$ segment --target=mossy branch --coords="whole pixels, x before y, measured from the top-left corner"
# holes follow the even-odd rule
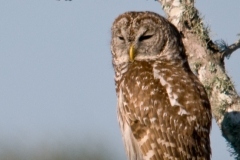
[[[213,43],[209,35],[210,29],[204,25],[203,20],[200,16],[198,10],[194,6],[194,0],[157,0],[161,3],[162,7],[166,14],[168,19],[176,26],[181,33],[183,38],[182,39],[188,56],[188,60],[192,70],[198,77],[204,86],[208,94],[211,103],[212,109],[213,114],[216,121],[222,131],[222,134],[226,139],[231,147],[232,153],[236,159],[240,159],[240,131],[239,133],[240,125],[240,99],[231,80],[227,74],[226,74],[224,62],[224,57],[227,57],[240,47],[240,39],[232,45],[228,46],[223,49],[217,44]]]

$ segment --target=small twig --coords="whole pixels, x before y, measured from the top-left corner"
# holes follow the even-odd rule
[[[240,39],[233,44],[227,47],[226,49],[222,51],[222,58],[226,57],[229,58],[232,53],[236,50],[240,48]]]

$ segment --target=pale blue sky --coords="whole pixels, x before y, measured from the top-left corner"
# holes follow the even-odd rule
[[[4,151],[4,148],[9,147],[19,150],[29,151],[30,148],[45,144],[54,147],[64,144],[83,144],[87,141],[93,145],[97,140],[101,142],[106,141],[103,145],[117,154],[116,160],[126,159],[116,117],[116,98],[111,60],[110,45],[110,28],[113,21],[118,15],[126,11],[136,11],[149,10],[164,15],[158,2],[151,0],[106,0],[102,1],[86,0],[59,1],[55,0],[1,0],[0,5],[0,126],[0,151]],[[196,5],[211,27],[213,40],[224,39],[229,45],[240,38],[236,36],[240,31],[240,1],[235,0],[230,2],[222,0],[197,0]],[[224,140],[217,126],[214,122],[211,138],[213,154],[212,159],[217,160],[231,159]],[[240,91],[240,78],[239,69],[240,51],[236,51],[226,62],[226,68],[236,85],[238,92]]]

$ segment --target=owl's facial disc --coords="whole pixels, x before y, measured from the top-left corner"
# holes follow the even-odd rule
[[[135,16],[135,12],[130,12],[119,16],[115,21],[112,27],[112,35],[111,48],[113,56],[113,60],[114,64],[130,63],[135,61],[154,60],[158,59],[162,50],[163,50],[166,40],[165,36],[164,29],[161,24],[163,20],[158,16],[150,16],[145,12],[141,12]]]

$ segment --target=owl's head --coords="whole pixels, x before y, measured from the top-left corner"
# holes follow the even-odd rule
[[[180,35],[176,28],[167,20],[161,16],[155,13],[151,12],[126,12],[115,19],[115,20],[112,26],[112,32],[111,49],[113,56],[113,65],[119,65],[125,63],[130,63],[136,61],[148,61],[161,60],[170,61],[178,59],[185,59],[184,47],[183,46]]]

